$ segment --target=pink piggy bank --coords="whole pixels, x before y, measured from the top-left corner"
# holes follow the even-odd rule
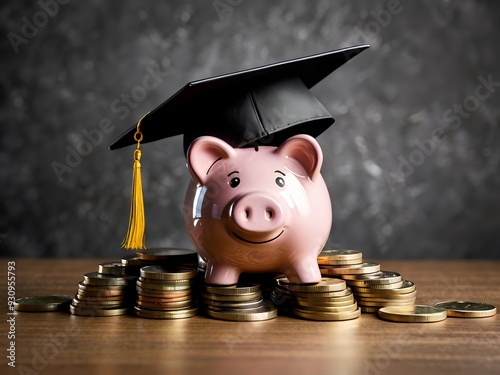
[[[320,173],[323,157],[320,146],[312,136],[298,135],[287,139],[280,147],[260,146],[253,148],[234,148],[218,138],[205,136],[196,139],[189,148],[187,156],[189,169],[193,178],[186,195],[185,204],[185,223],[191,239],[202,258],[207,262],[206,283],[224,285],[237,284],[240,272],[283,272],[292,283],[317,283],[322,279],[316,258],[327,241],[331,229],[332,217],[330,199],[326,185]]]

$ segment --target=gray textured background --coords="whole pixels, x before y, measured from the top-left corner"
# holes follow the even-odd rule
[[[373,47],[324,80],[313,90],[337,121],[319,140],[325,155],[323,170],[332,198],[334,221],[328,246],[361,249],[366,257],[391,258],[500,258],[500,132],[500,86],[485,87],[482,78],[500,82],[499,46],[500,3],[496,1],[402,1],[396,6],[394,1],[261,1],[240,0],[202,1],[88,1],[69,1],[44,19],[39,2],[9,1],[0,7],[1,51],[0,104],[0,248],[3,256],[68,257],[120,257],[126,252],[119,247],[128,223],[132,154],[131,148],[111,152],[107,148],[123,131],[189,81],[346,46],[368,43]],[[182,152],[181,137],[143,146],[143,177],[149,246],[191,246],[183,226],[180,208],[189,177]],[[108,132],[97,138],[90,151],[58,177],[53,169],[54,162],[65,164],[67,154],[86,138],[81,131],[93,132],[103,120],[108,122]],[[39,23],[37,34],[12,43],[8,38],[23,37],[23,18]],[[151,69],[159,69],[158,86],[150,90],[140,89]],[[446,132],[440,142],[429,141],[437,128]],[[122,98],[135,93],[136,100],[123,105]],[[419,144],[428,146],[427,155],[419,150]],[[452,112],[465,104],[462,114]]]

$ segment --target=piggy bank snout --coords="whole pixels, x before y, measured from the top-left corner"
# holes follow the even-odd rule
[[[251,193],[243,196],[236,200],[231,207],[229,215],[235,225],[246,232],[259,233],[269,233],[277,230],[283,226],[285,221],[285,217],[282,206],[276,200],[269,196],[262,193]]]

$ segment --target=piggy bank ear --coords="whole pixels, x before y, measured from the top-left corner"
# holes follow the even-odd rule
[[[317,141],[309,135],[301,134],[288,139],[279,147],[274,151],[291,162],[286,164],[291,170],[291,171],[299,175],[304,175],[304,172],[313,182],[319,176],[323,160],[323,156],[322,151]]]
[[[215,163],[223,159],[228,159],[234,156],[236,152],[230,145],[218,138],[209,136],[203,136],[194,140],[189,147],[187,154],[188,167],[194,179],[199,183],[203,185],[206,183],[210,170]]]

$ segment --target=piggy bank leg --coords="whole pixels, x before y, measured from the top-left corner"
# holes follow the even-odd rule
[[[209,284],[222,285],[232,285],[237,284],[240,275],[240,271],[232,267],[225,265],[221,265],[215,264],[208,262],[206,271],[205,276],[205,282]]]
[[[317,262],[317,258],[306,257],[308,258],[303,258],[299,261],[293,264],[291,268],[284,272],[288,279],[290,283],[317,283],[321,281],[321,274]]]

